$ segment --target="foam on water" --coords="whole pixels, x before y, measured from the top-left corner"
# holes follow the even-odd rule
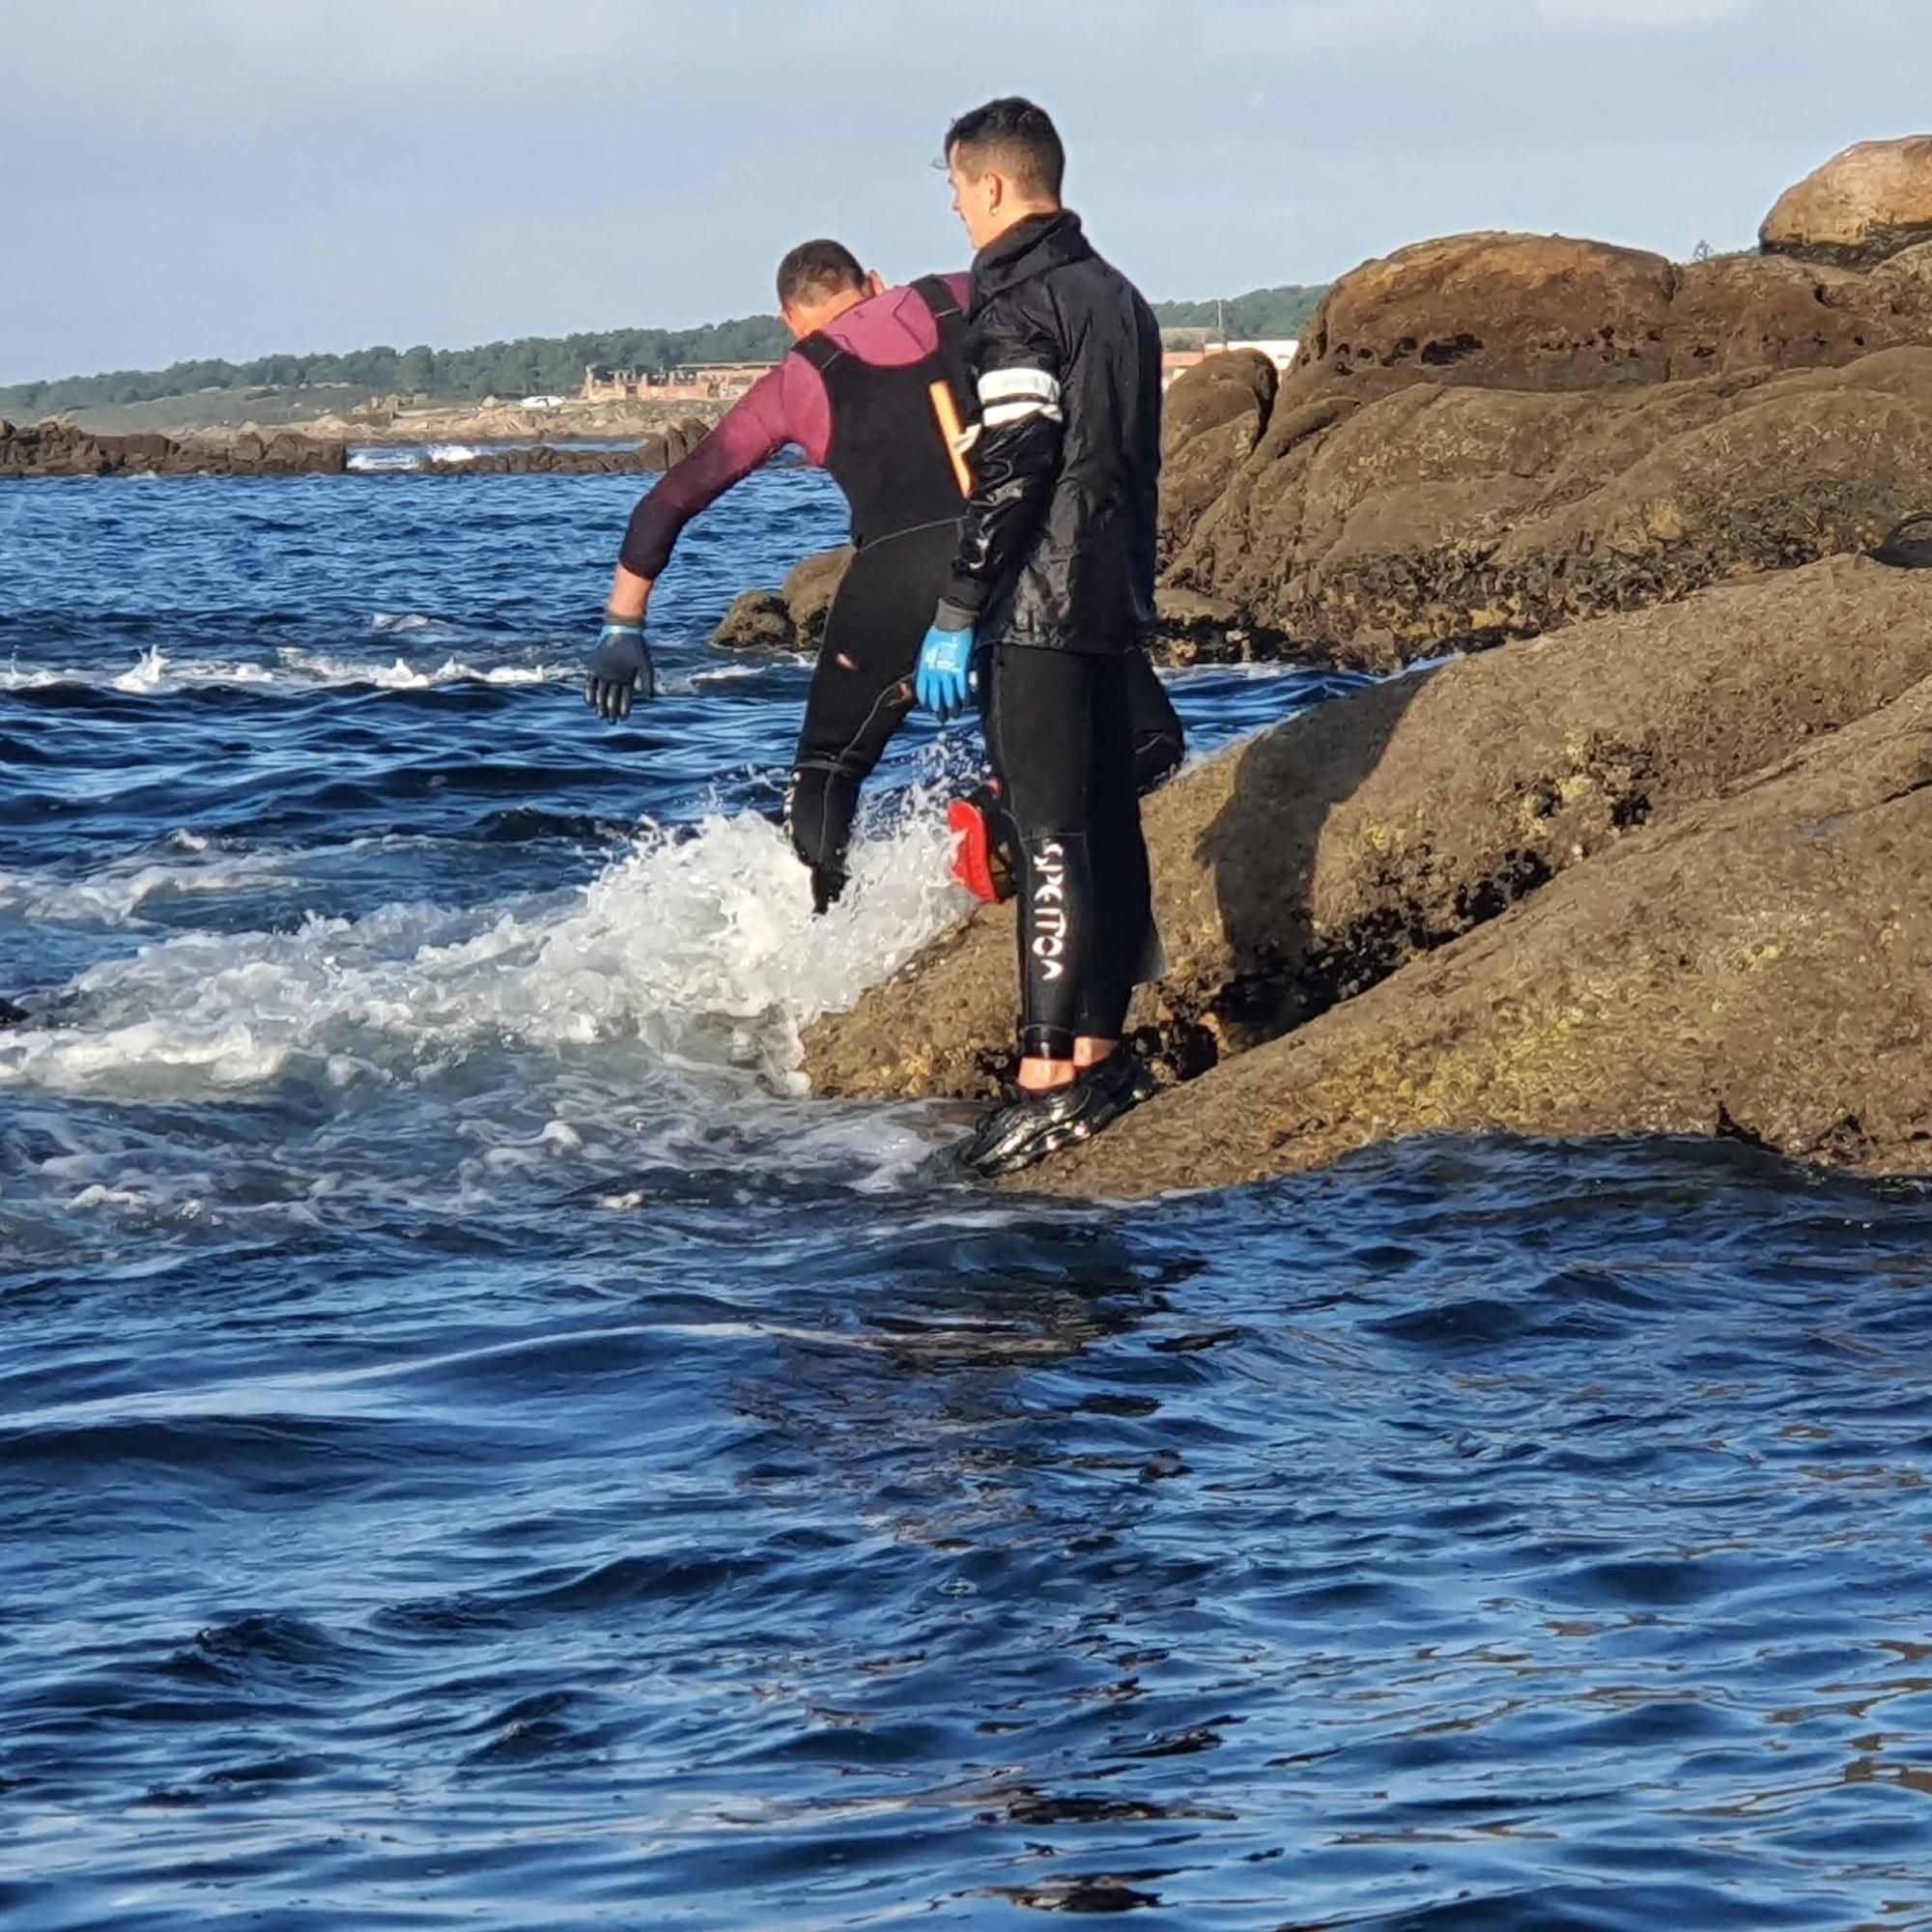
[[[456,462],[473,461],[484,453],[480,447],[465,443],[440,443],[425,445],[370,445],[352,449],[346,462],[352,471],[375,473],[414,471],[423,469],[432,461]]]
[[[127,670],[104,678],[99,670],[77,668],[27,668],[15,663],[0,668],[0,691],[17,692],[71,687],[102,688],[141,696],[213,687],[276,688],[307,692],[325,689],[368,689],[415,692],[461,683],[517,686],[575,683],[582,677],[582,665],[557,659],[478,666],[453,651],[438,665],[417,665],[399,655],[386,662],[292,647],[282,648],[269,664],[241,659],[174,658],[153,645]]]
[[[180,832],[171,842],[185,857],[179,862],[138,856],[116,860],[80,879],[70,879],[43,872],[0,870],[0,913],[38,925],[109,927],[144,923],[144,909],[171,899],[203,897],[296,884],[292,857],[269,852],[210,853],[207,840]]]
[[[780,828],[755,814],[708,817],[688,837],[651,828],[586,886],[468,911],[397,903],[356,920],[310,918],[293,931],[183,935],[84,972],[58,1002],[58,1021],[0,1036],[0,1085],[144,1102],[259,1093],[287,1078],[336,1089],[360,1080],[421,1081],[456,1074],[470,1055],[491,1045],[556,1053],[617,1041],[670,1068],[736,1068],[782,1091],[799,1091],[800,1028],[891,972],[960,910],[940,813],[922,799],[890,829],[856,845],[853,889],[827,918],[812,918],[797,863]],[[151,893],[242,881],[248,867],[235,869],[148,867],[67,886],[69,911],[90,904],[122,917]]]

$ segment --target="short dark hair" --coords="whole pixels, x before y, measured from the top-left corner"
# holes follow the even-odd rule
[[[1033,198],[1058,200],[1062,193],[1065,161],[1064,146],[1049,115],[1036,103],[1019,96],[997,99],[957,118],[948,132],[944,149],[950,162],[956,152],[975,180],[994,164],[1010,177],[1022,192]]]
[[[857,257],[840,243],[823,238],[803,242],[789,251],[781,262],[776,280],[781,306],[797,306],[850,290],[863,292],[867,285],[866,273]]]

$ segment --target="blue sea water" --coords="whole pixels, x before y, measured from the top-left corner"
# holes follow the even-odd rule
[[[32,1016],[0,1034],[0,1922],[11,1928],[1017,1926],[1047,1911],[1208,1928],[1900,1928],[1932,1925],[1932,1207],[1920,1187],[1813,1176],[1738,1147],[1425,1142],[1264,1188],[1126,1208],[1036,1204],[954,1185],[932,1163],[959,1111],[813,1102],[797,1078],[797,1036],[955,917],[936,803],[974,747],[916,726],[873,798],[852,899],[815,923],[774,820],[808,667],[720,658],[702,641],[730,594],[839,535],[824,479],[775,469],[696,526],[658,607],[667,697],[611,730],[583,707],[577,673],[633,485],[618,477],[20,484],[0,497],[0,981]],[[1199,671],[1173,686],[1199,747],[1348,688],[1306,672]]]

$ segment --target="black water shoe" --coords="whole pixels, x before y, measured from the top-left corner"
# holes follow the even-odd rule
[[[1025,1093],[990,1112],[959,1150],[959,1164],[982,1178],[1000,1178],[1027,1170],[1065,1147],[1088,1140],[1153,1093],[1155,1084],[1149,1065],[1123,1047],[1068,1085],[1044,1093]]]
[[[1932,569],[1932,515],[1919,514],[1908,518],[1895,526],[1881,545],[1871,554],[1876,561],[1897,568],[1912,569]]]

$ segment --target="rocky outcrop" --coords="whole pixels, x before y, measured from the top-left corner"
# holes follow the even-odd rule
[[[1891,430],[1925,395],[1922,358],[1932,354],[1932,243],[1895,253],[1868,271],[1783,255],[1718,258],[1680,267],[1652,254],[1559,237],[1484,234],[1429,241],[1362,266],[1331,288],[1266,410],[1211,357],[1172,390],[1162,549],[1169,589],[1202,600],[1245,635],[1240,654],[1309,657],[1384,669],[1449,647],[1469,648],[1673,597],[1748,571],[1866,547],[1877,524],[1918,506],[1919,439],[1888,444]],[[1855,476],[1866,438],[1879,460]]]
[[[120,475],[280,476],[343,473],[348,468],[349,447],[343,440],[292,431],[246,428],[235,432],[204,433],[180,440],[158,434],[93,435],[60,419],[26,428],[0,423],[0,479]],[[633,447],[609,447],[547,444],[491,449],[461,458],[431,460],[416,471],[380,470],[371,474],[558,474],[660,473],[684,457],[709,434],[710,424],[696,417],[651,434]]]
[[[0,479],[154,474],[279,476],[341,473],[348,466],[345,444],[287,431],[269,433],[244,432],[216,443],[184,442],[156,434],[92,436],[64,421],[51,420],[29,428],[0,423]]]
[[[696,417],[649,435],[634,445],[610,447],[543,443],[490,449],[456,458],[435,459],[422,468],[438,474],[559,474],[663,473],[696,447],[710,432],[710,425]]]
[[[855,553],[850,545],[809,556],[792,568],[780,590],[754,589],[743,593],[732,605],[709,641],[717,648],[815,651],[821,643],[831,607]]]
[[[753,588],[743,593],[733,602],[709,640],[714,649],[787,651],[793,647],[795,635],[789,610],[780,592]]]
[[[1091,1145],[1040,1170],[1036,1183],[1049,1190],[1117,1197],[1264,1179],[1406,1134],[1504,1129],[1531,1135],[1722,1134],[1811,1161],[1879,1172],[1924,1172],[1932,1162],[1932,901],[1923,891],[1922,855],[1932,847],[1932,683],[1920,683],[1890,704],[1626,841],[1465,939],[1437,952],[1308,1026],[1152,1102]]]
[[[848,545],[803,559],[787,574],[781,591],[792,628],[795,646],[803,650],[815,650],[822,641],[830,611],[855,554],[853,546]]]
[[[1845,268],[1870,268],[1916,244],[1932,242],[1932,136],[1922,135],[1901,139],[1861,143],[1842,152],[1782,196],[1760,228],[1760,243],[1767,253]]]
[[[1648,827],[1728,789],[1932,677],[1932,576],[1846,557],[1464,660],[1430,676],[1400,679],[1320,708],[1188,773],[1147,803],[1146,815],[1170,974],[1133,1017],[1172,1070],[1187,1075],[1247,1052],[1356,996]],[[1015,1008],[1011,908],[977,912],[850,1011],[822,1020],[808,1035],[806,1068],[817,1092],[873,1097],[986,1094],[1010,1061]]]
[[[1748,374],[1593,394],[1411,385],[1366,405],[1340,395],[1276,414],[1263,441],[1175,561],[1169,579],[1254,627],[1342,663],[1379,668],[1669,600],[1745,574],[1870,549],[1900,517],[1932,504],[1932,347],[1875,354],[1841,369]]]
[[[1364,265],[1339,280],[1321,303],[1281,389],[1277,416],[1325,396],[1370,399],[1417,383],[1549,392],[1603,391],[1751,370],[1837,366],[1879,349],[1932,340],[1932,288],[1918,279],[1884,278],[1789,259],[1724,257],[1681,267],[1653,254],[1567,238],[1487,233],[1427,241]]]
[[[1179,550],[1257,445],[1268,420],[1278,386],[1277,370],[1269,358],[1256,351],[1236,351],[1210,355],[1177,379],[1166,394],[1163,412],[1164,462],[1161,482],[1160,541],[1163,560]]]

